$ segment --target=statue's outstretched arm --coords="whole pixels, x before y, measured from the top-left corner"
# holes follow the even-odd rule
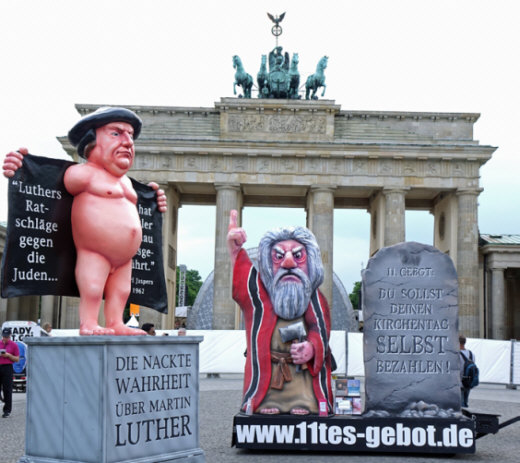
[[[238,214],[236,210],[230,210],[230,217],[228,229],[227,241],[228,249],[231,260],[233,267],[239,252],[242,248],[243,244],[247,241],[247,236],[245,230],[237,225],[237,216]]]

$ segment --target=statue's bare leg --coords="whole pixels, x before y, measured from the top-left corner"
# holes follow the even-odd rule
[[[75,272],[76,279],[80,295],[79,313],[80,323],[80,335],[110,335],[114,334],[114,330],[108,328],[104,328],[98,325],[98,317],[104,289],[106,281],[110,271],[110,264],[104,257],[97,253],[87,250],[81,249],[77,249],[77,258]]]
[[[114,270],[108,277],[105,288],[105,304],[104,311],[107,329],[108,327],[117,335],[147,335],[143,330],[127,327],[123,322],[123,314],[131,289],[131,282],[132,262],[130,259],[128,263]]]

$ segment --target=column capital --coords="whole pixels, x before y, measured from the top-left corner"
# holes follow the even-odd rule
[[[215,183],[214,186],[217,191],[222,190],[228,190],[241,191],[241,187],[240,183]]]
[[[481,188],[460,188],[455,191],[456,196],[468,195],[472,195],[477,196],[485,189]]]
[[[334,192],[337,188],[337,186],[335,185],[321,184],[312,184],[309,188],[310,193],[311,192],[320,191],[328,191],[334,193]]]
[[[176,185],[168,182],[156,182],[159,186],[160,190],[161,189],[167,194],[173,193],[179,196],[179,191]]]
[[[394,193],[401,193],[405,194],[410,191],[411,187],[383,187],[382,190],[381,190],[384,195]]]
[[[488,267],[488,271],[492,272],[503,273],[504,273],[507,267],[505,266],[497,265],[493,265]]]

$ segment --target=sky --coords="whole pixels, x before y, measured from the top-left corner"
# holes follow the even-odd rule
[[[481,233],[505,234],[520,233],[520,196],[518,187],[520,146],[520,85],[518,8],[516,1],[448,0],[338,0],[265,0],[261,2],[215,0],[4,0],[0,1],[0,156],[23,145],[33,154],[67,158],[56,137],[65,135],[79,117],[74,104],[146,105],[212,107],[223,97],[233,97],[234,72],[231,56],[239,54],[247,72],[256,76],[262,56],[275,46],[267,13],[278,15],[286,11],[279,43],[288,53],[299,52],[301,78],[313,73],[320,57],[328,55],[326,99],[334,100],[344,110],[446,112],[472,112],[482,114],[475,125],[474,138],[482,144],[498,147],[491,160],[481,168],[481,187],[485,188],[479,199],[479,229]],[[334,269],[349,292],[368,260],[369,214],[363,210],[337,210],[334,215]],[[206,277],[213,268],[215,207],[183,206],[179,213],[178,261]],[[245,208],[242,222],[249,236],[247,246],[255,247],[264,231],[280,225],[306,225],[303,209]],[[433,245],[433,217],[427,212],[406,212],[406,239]],[[0,221],[7,220],[7,181],[0,179]]]

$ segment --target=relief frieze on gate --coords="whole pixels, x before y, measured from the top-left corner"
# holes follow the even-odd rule
[[[311,101],[263,100],[258,100],[231,98],[222,98],[220,103],[215,105],[220,114],[220,138],[228,140],[252,140],[282,142],[292,141],[311,142],[332,142],[334,138],[334,118],[341,108],[331,100]]]
[[[394,176],[421,178],[435,177],[442,178],[455,178],[472,177],[478,169],[477,163],[469,161],[463,162],[444,159],[401,159],[357,157],[352,154],[327,157],[298,153],[274,156],[267,154],[253,155],[230,153],[183,153],[169,153],[141,155],[136,157],[135,168],[139,170],[149,170],[158,169],[164,171],[189,172],[256,173],[276,175],[280,173],[297,175],[304,174],[381,177]]]
[[[228,118],[227,132],[237,132],[241,133],[246,132],[253,133],[257,132],[264,133],[275,133],[286,134],[291,133],[326,134],[326,120],[325,116],[302,115],[296,115],[292,114],[282,115],[275,114],[271,115],[267,114],[230,114]]]

